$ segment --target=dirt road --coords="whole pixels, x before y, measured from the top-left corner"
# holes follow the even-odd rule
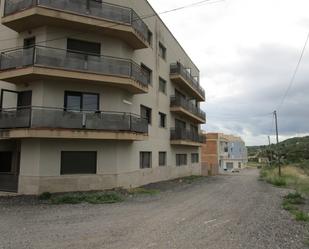
[[[60,249],[64,248],[81,249],[111,248],[119,249],[172,248],[189,249],[193,248],[210,249],[293,249],[306,248],[302,242],[305,237],[305,228],[303,224],[295,222],[288,213],[280,208],[281,198],[286,192],[286,190],[275,188],[263,182],[258,181],[258,172],[254,170],[246,170],[239,174],[222,176],[206,179],[188,186],[161,193],[157,196],[137,198],[119,204],[105,205],[91,205],[87,204],[54,206],[32,204],[27,202],[23,203],[0,201],[0,249],[39,248],[55,248]]]

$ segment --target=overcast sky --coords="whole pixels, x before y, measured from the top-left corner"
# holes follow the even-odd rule
[[[242,136],[248,145],[266,144],[268,135],[274,135],[272,117],[269,113],[277,109],[288,86],[306,39],[309,29],[309,0],[226,0],[224,1],[185,9],[166,14],[161,17],[199,68],[201,72],[201,83],[206,91],[206,103],[201,106],[207,114],[207,123],[203,128],[209,131],[218,131]],[[309,134],[309,43],[294,84],[279,112],[279,128],[281,140],[289,137]],[[200,0],[149,0],[156,11],[160,12],[199,1]],[[275,142],[275,137],[271,136],[272,142]]]

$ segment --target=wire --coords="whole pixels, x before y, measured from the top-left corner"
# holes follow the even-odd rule
[[[197,2],[187,5],[168,10],[158,13],[154,13],[142,16],[140,19],[143,20],[153,17],[169,13],[185,9],[190,8],[204,4],[212,4],[220,2],[224,2],[226,0],[220,0],[216,1],[210,0],[205,0]],[[69,35],[62,36],[51,39],[45,40],[38,42],[35,43],[35,45],[47,42],[59,40],[64,39],[71,35],[85,34],[94,32],[96,29],[85,32],[81,32],[73,33]],[[116,23],[118,24],[113,24],[109,26],[104,27],[106,28],[110,28],[122,25],[124,24],[120,24]],[[4,52],[4,51],[16,48],[20,48],[18,47],[13,47],[1,50],[0,51],[0,52]],[[16,38],[12,38],[10,39],[6,39],[0,40],[1,43],[1,41],[16,40]],[[98,28],[97,30],[101,29],[102,28]]]
[[[293,73],[287,89],[286,90],[284,95],[277,109],[279,111],[282,106],[284,103],[295,81],[296,76],[298,72],[300,65],[304,56],[305,51],[309,40],[309,31],[305,42],[305,43],[303,47],[298,61],[295,69]]]

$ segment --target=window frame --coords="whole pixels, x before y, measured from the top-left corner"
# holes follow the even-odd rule
[[[199,163],[199,153],[191,153],[191,163],[194,164]]]
[[[79,112],[86,111],[91,111],[89,110],[83,110],[83,103],[84,95],[93,95],[97,97],[97,105],[96,110],[92,110],[95,112],[98,112],[100,109],[100,94],[98,93],[83,92],[73,91],[66,90],[64,94],[64,110],[67,111],[81,111]],[[68,101],[67,97],[70,96],[80,96],[81,99],[80,104],[79,110],[69,109],[68,110],[67,103],[68,105]]]
[[[151,69],[143,63],[141,63],[141,68],[147,72],[149,73],[149,80],[148,84],[151,85],[153,84],[153,70]]]
[[[159,92],[163,93],[163,94],[167,95],[167,81],[161,77],[159,77]],[[161,87],[161,83],[164,83],[164,91],[162,91]]]
[[[188,162],[187,158],[188,160],[187,154],[181,153],[177,154],[176,155],[176,166],[179,167],[183,166],[187,166]],[[183,161],[185,162],[182,162]]]
[[[159,53],[159,57],[163,59],[164,60],[166,60],[167,56],[167,49],[163,44],[162,42],[159,42],[159,51],[158,49]]]
[[[159,151],[158,156],[159,161],[158,159],[158,161],[159,167],[163,167],[167,166],[167,152],[165,151]],[[161,156],[164,155],[164,162],[162,165],[161,161],[162,157],[161,159]]]
[[[160,112],[159,113],[159,127],[161,128],[165,128],[163,129],[167,128],[167,114]],[[164,125],[162,127],[162,123],[160,122],[164,121]],[[163,121],[162,119],[163,117]]]
[[[152,109],[144,105],[140,105],[140,116],[148,121],[148,125],[152,125]],[[149,117],[147,117],[147,114],[146,117],[144,116],[143,115],[142,109],[144,109],[142,108],[146,109],[146,114],[147,112],[148,110],[150,113]]]
[[[139,156],[140,164],[140,169],[151,169],[152,167],[152,152],[150,151],[140,151],[140,158]],[[146,166],[142,164],[144,163],[143,156],[145,156],[145,154],[148,154],[149,158],[149,165]]]
[[[97,163],[98,158],[97,151],[61,151],[60,162],[60,175],[95,175],[97,174],[97,170],[98,162]],[[82,172],[80,171],[79,173],[78,171],[74,172],[68,172],[68,169],[69,167],[65,169],[65,166],[62,165],[66,162],[64,162],[64,154],[70,154],[70,153],[74,155],[74,153],[81,154],[86,154],[86,153],[95,155],[94,156],[94,158],[92,158],[95,164],[95,165],[91,167],[92,170],[88,172],[86,172],[86,170]],[[89,162],[89,158],[87,161]],[[74,159],[74,156],[73,157]]]

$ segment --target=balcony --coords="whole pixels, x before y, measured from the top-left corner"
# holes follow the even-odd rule
[[[1,53],[0,62],[0,79],[8,82],[17,84],[22,83],[28,83],[33,81],[50,79],[79,81],[100,84],[107,86],[124,88],[133,94],[148,93],[148,83],[147,72],[137,64],[130,60],[93,54],[87,54],[74,51],[69,51],[61,49],[39,46],[35,46],[26,49],[21,48]]]
[[[149,33],[147,25],[143,21],[135,12],[133,9],[103,2],[99,0],[5,0],[4,11],[4,16],[2,19],[2,24],[18,32],[29,30],[42,26],[58,26],[62,28],[76,29],[79,32],[97,32],[116,37],[123,40],[135,49],[141,49],[149,47],[148,38]]]
[[[143,119],[136,115],[129,113],[93,111],[70,111],[58,108],[40,107],[31,106],[31,107],[4,109],[0,110],[0,139],[41,138],[83,139],[112,140],[123,140],[134,141],[145,140],[148,135],[148,124],[147,120]]]
[[[179,87],[195,98],[199,101],[205,101],[205,93],[204,89],[200,86],[198,80],[193,76],[188,71],[181,63],[177,62],[178,63],[171,64],[170,67],[170,77],[171,81],[178,85]]]
[[[179,145],[192,146],[201,147],[204,142],[204,138],[203,134],[200,134],[189,130],[181,129],[171,129],[171,137],[170,137],[172,146],[173,145]]]
[[[200,124],[204,124],[206,121],[206,114],[199,108],[194,105],[194,104],[187,100],[182,97],[176,96],[172,96],[171,98],[170,107],[170,111],[176,113],[181,116],[188,119],[193,122]]]

